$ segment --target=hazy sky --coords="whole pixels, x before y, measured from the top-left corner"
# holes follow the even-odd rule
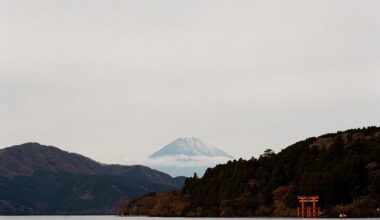
[[[261,154],[268,147],[277,151],[300,139],[338,130],[380,124],[380,1],[323,0],[275,1],[240,1],[122,0],[0,0],[0,148],[31,141],[56,146],[66,150],[84,154],[102,162],[124,162],[146,157],[177,137],[195,136],[237,157],[247,158]]]

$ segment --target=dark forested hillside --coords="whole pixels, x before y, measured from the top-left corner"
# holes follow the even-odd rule
[[[0,210],[0,214],[25,214],[29,215],[42,214],[111,214],[118,202],[124,199],[131,199],[145,194],[151,191],[167,191],[173,188],[170,186],[143,181],[129,180],[124,177],[111,175],[94,175],[76,174],[57,172],[44,172],[36,172],[31,176],[19,176],[10,179],[6,178],[0,178],[0,199],[1,197]]]
[[[166,174],[143,166],[104,165],[78,154],[66,152],[51,146],[46,146],[35,143],[27,143],[0,150],[0,214],[22,214],[26,215],[33,214],[110,214],[115,212],[115,207],[120,201],[132,199],[153,192],[161,192],[180,188],[183,184],[183,178],[173,178]]]
[[[24,144],[18,145],[2,149],[0,149],[0,176],[10,177],[21,176],[30,176],[36,171],[58,172],[62,172],[78,174],[101,175],[114,175],[123,176],[130,179],[141,179],[170,186],[177,187],[178,185],[175,179],[164,173],[145,166],[137,165],[128,166],[122,165],[112,165],[102,164],[79,154],[67,152],[55,147],[42,145],[35,143],[26,143]]]
[[[193,177],[186,180],[185,185],[181,191],[147,196],[121,205],[119,212],[125,214],[141,214],[171,216],[296,216],[295,210],[298,204],[297,195],[320,195],[320,204],[325,216],[335,216],[340,212],[346,213],[350,216],[379,216],[380,198],[380,127],[369,127],[361,129],[354,129],[307,139],[294,144],[277,153],[267,149],[259,158],[234,160],[207,170],[202,178]],[[161,202],[171,199],[176,201],[163,206]]]

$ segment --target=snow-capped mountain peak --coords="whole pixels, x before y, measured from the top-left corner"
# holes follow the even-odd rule
[[[233,157],[221,150],[205,143],[200,139],[193,137],[188,138],[178,138],[150,156],[150,158],[157,158],[167,156],[177,156],[182,155],[194,157],[199,156],[214,157],[218,157],[233,158]]]

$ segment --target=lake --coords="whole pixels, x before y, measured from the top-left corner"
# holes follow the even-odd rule
[[[104,216],[0,216],[0,220],[41,220],[39,219],[46,220],[99,220],[119,220],[123,219],[130,220],[140,220],[148,218],[151,220],[156,220],[154,219],[160,220],[167,219],[165,220],[177,219],[181,219],[181,218],[169,218],[149,217],[123,217],[107,215],[102,215]],[[182,218],[183,219],[187,220],[198,219],[196,220],[202,219],[200,220],[220,219],[224,220],[233,219],[243,219],[241,218]],[[242,218],[245,219],[261,219],[265,220],[274,219],[276,218]],[[285,218],[288,219],[300,219],[298,218]],[[377,219],[375,218],[365,218],[368,219]],[[335,219],[333,218],[328,218],[331,219]],[[354,218],[357,219],[361,219],[359,218]],[[345,218],[348,219],[350,218]]]
[[[0,220],[41,220],[39,219],[46,220],[117,220],[123,219],[130,220],[142,220],[146,219],[153,220],[171,220],[175,219],[194,220],[194,219],[201,220],[213,220],[217,219],[217,218],[170,218],[148,217],[129,217],[109,216],[0,216]],[[261,219],[266,220],[271,219],[273,218],[243,218],[246,219],[253,219],[257,220]],[[222,219],[226,220],[231,219],[237,219],[235,218],[218,218],[218,219]],[[300,219],[298,218],[286,218],[289,219]],[[367,218],[367,219],[371,219],[372,218]]]
[[[129,220],[142,220],[146,219],[153,220],[171,220],[175,219],[194,220],[194,219],[209,220],[211,219],[214,220],[218,218],[171,218],[149,217],[130,217],[108,216],[0,216],[0,220],[53,220],[124,220],[122,219]],[[267,220],[271,218],[251,218],[254,219],[263,219]],[[222,219],[236,219],[234,218],[219,218]],[[247,219],[249,218],[244,218]]]
[[[218,218],[171,218],[149,217],[130,217],[108,216],[0,216],[0,220],[53,220],[123,220],[121,219],[130,220],[142,220],[146,219],[153,220],[171,220],[175,219],[194,220],[194,219],[201,220],[210,220],[210,219],[214,220]],[[256,220],[263,219],[267,220],[272,218],[243,218],[246,219],[254,219]],[[219,218],[224,220],[233,219],[237,219],[235,218]]]
[[[102,216],[0,216],[0,220],[35,220],[39,219],[46,220],[94,220],[118,220],[122,219],[131,220],[140,220],[148,218],[152,220],[157,219],[157,220],[162,219],[180,219],[178,218],[169,218],[149,217],[123,217],[115,216],[106,215]],[[239,219],[237,218],[182,218],[186,220],[196,219],[200,219],[204,220],[211,219],[221,219],[225,220],[232,219]],[[271,219],[269,218],[243,218],[246,219]]]

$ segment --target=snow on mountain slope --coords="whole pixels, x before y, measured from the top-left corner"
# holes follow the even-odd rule
[[[205,143],[201,140],[197,138],[177,138],[177,139],[151,155],[150,158],[157,158],[165,156],[183,155],[190,156],[197,156],[216,157],[220,157],[233,158],[233,157],[221,150],[215,147],[209,145]]]
[[[197,138],[178,138],[151,155],[148,159],[146,165],[169,174],[173,176],[192,176],[196,172],[200,176],[202,176],[206,169],[210,167],[213,167],[218,164],[227,162],[229,160],[233,159],[233,157],[225,152],[217,148],[207,144],[201,140]]]

